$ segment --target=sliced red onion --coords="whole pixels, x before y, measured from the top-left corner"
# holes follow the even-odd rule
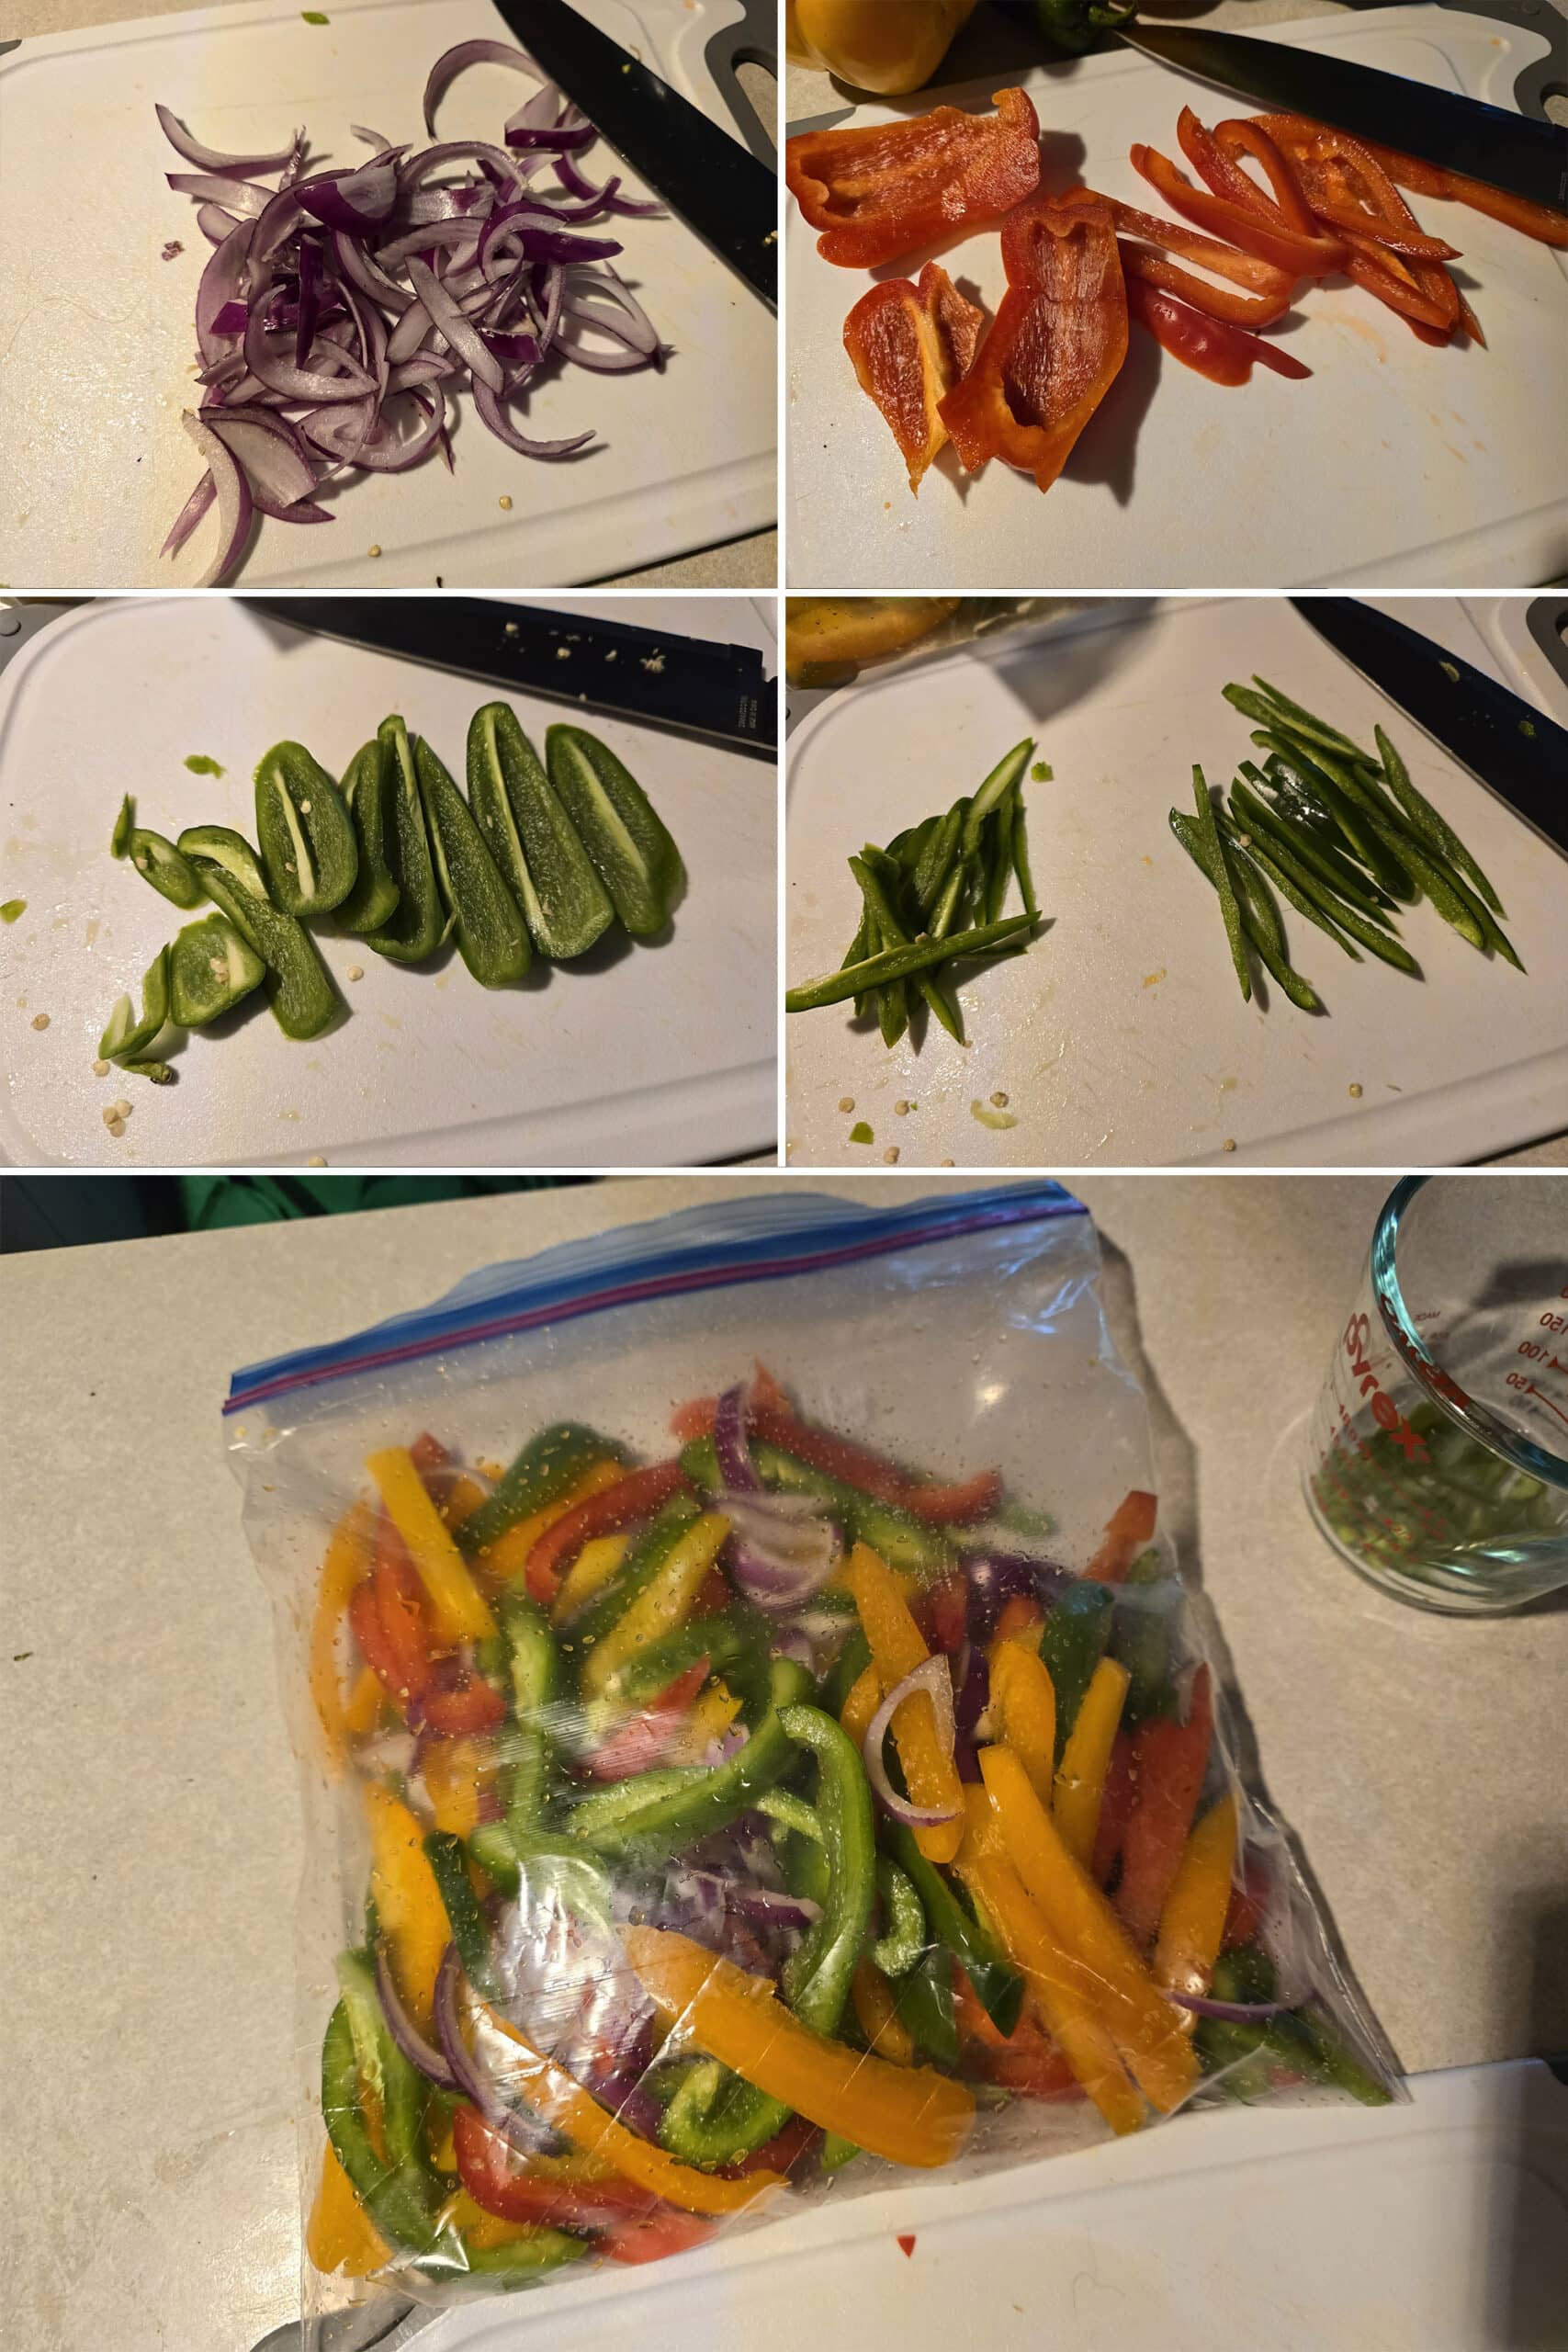
[[[551,127],[509,121],[503,134],[507,147],[525,151],[543,151],[562,153],[582,151],[595,142],[598,135],[592,123],[570,126],[558,125]]]
[[[458,2090],[477,2107],[486,2121],[524,2154],[538,2154],[555,2144],[555,2135],[542,2120],[505,2095],[489,2062],[468,2048],[463,2038],[462,2005],[467,1985],[455,1943],[447,1946],[434,1985],[434,2013],[442,2048]]]
[[[803,1607],[831,1577],[842,1555],[843,1539],[836,1524],[815,1514],[806,1519],[773,1511],[776,1497],[726,1497],[723,1507],[733,1526],[728,1551],[733,1575],[738,1587],[759,1606],[779,1614]]]
[[[377,431],[361,444],[354,462],[364,469],[395,473],[408,470],[429,457],[434,448],[445,441],[446,406],[441,384],[433,382],[423,389],[410,386],[407,396],[420,411],[423,420],[408,439],[400,439],[384,406]]]
[[[213,244],[220,244],[232,230],[242,225],[238,216],[213,203],[204,203],[198,207],[197,218],[197,226],[203,235]]]
[[[1287,2012],[1292,2005],[1282,2001],[1254,2004],[1235,2003],[1188,1994],[1167,1988],[1166,1997],[1174,2005],[1195,2015],[1222,2021],[1243,2023],[1266,2020]]]
[[[219,244],[204,266],[196,299],[195,323],[198,347],[203,362],[209,365],[225,355],[220,336],[231,332],[243,333],[245,320],[243,315],[238,329],[220,328],[217,322],[235,303],[244,281],[244,275],[254,232],[253,224],[243,224]]]
[[[328,174],[298,183],[294,191],[300,205],[325,226],[361,234],[371,233],[389,219],[398,193],[397,175],[391,161],[378,159],[350,173]]]
[[[443,246],[457,249],[470,245],[477,254],[480,241],[479,232],[471,220],[450,219],[427,222],[380,247],[375,255],[378,265],[388,269],[404,264],[412,257],[419,257],[427,267],[426,256],[434,256]]]
[[[504,369],[432,271],[417,255],[411,254],[408,261],[409,278],[434,325],[448,345],[467,364],[477,386],[499,394],[504,386]]]
[[[945,1657],[930,1657],[896,1685],[882,1702],[867,1730],[862,1748],[868,1777],[878,1798],[891,1816],[912,1827],[936,1827],[956,1818],[961,1807],[922,1808],[913,1804],[895,1790],[886,1771],[883,1749],[893,1716],[907,1698],[922,1690],[930,1695],[936,1710],[938,1735],[944,1751],[953,1754],[955,1730],[952,1679]]]
[[[183,158],[204,172],[250,175],[255,172],[270,173],[284,168],[303,133],[299,133],[281,150],[268,153],[247,152],[226,153],[208,147],[197,141],[168,107],[158,103],[154,111],[169,142]]]
[[[332,259],[342,275],[385,309],[400,313],[414,300],[411,292],[392,280],[346,232],[333,232],[331,240]]]
[[[243,469],[254,493],[284,509],[310,497],[316,488],[316,474],[288,438],[276,435],[255,416],[221,410],[208,413],[205,419],[212,432],[223,442]]]
[[[820,1906],[807,1898],[795,1896],[783,1891],[728,1881],[724,1891],[727,1906],[757,1924],[796,1928],[807,1928],[821,1917]]]
[[[254,302],[244,338],[244,355],[248,367],[261,383],[299,401],[326,403],[361,399],[376,390],[373,379],[345,354],[341,354],[342,372],[332,375],[290,365],[268,348],[264,303]]]
[[[518,433],[507,418],[498,398],[481,382],[474,387],[475,409],[487,428],[507,446],[525,456],[556,458],[570,456],[596,438],[594,429],[591,428],[574,436],[547,441],[531,439]]]
[[[601,323],[591,308],[583,307],[591,300],[611,303],[623,312],[625,323],[620,329],[638,348],[656,354],[660,348],[659,333],[627,286],[613,268],[606,266],[590,276],[580,276],[574,269],[569,278],[566,295],[568,307],[586,323]]]
[[[378,1991],[390,2038],[405,2058],[424,2076],[442,2089],[456,2092],[458,2087],[457,2079],[444,2052],[428,2042],[418,2031],[399,1994],[383,1943],[378,1942],[375,1956],[375,1973]]]
[[[242,552],[253,522],[253,502],[246,479],[228,447],[201,418],[188,410],[181,416],[182,426],[206,461],[216,492],[219,525],[217,553],[197,585],[207,588],[220,583]]]
[[[434,138],[434,114],[441,97],[459,74],[477,63],[491,63],[525,74],[541,84],[547,78],[528,54],[515,45],[483,39],[468,40],[451,47],[437,59],[429,74],[423,94],[423,111],[426,132]]]
[[[160,556],[175,553],[182,547],[211,506],[216,497],[216,487],[209,470],[204,474],[174,523],[160,550]]]
[[[273,192],[244,179],[205,174],[174,174],[165,175],[170,188],[220,205],[243,217],[260,218],[273,199]]]
[[[350,130],[352,135],[383,154],[391,149],[393,142],[378,130],[359,124],[350,124]]]
[[[724,1487],[733,1495],[763,1492],[763,1482],[754,1464],[747,1440],[748,1385],[738,1384],[722,1393],[716,1406],[713,1432],[716,1458]]]
[[[966,1643],[960,1654],[955,1675],[956,1693],[954,1703],[954,1758],[961,1781],[977,1784],[982,1779],[975,1744],[976,1728],[989,1703],[988,1663],[985,1648],[980,1643]]]

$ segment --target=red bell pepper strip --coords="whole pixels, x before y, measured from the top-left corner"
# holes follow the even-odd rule
[[[1307,236],[1270,221],[1261,209],[1189,182],[1168,158],[1151,147],[1134,142],[1129,156],[1139,175],[1150,182],[1183,217],[1296,277],[1322,276],[1339,266],[1342,248],[1338,240]],[[1258,207],[1264,202],[1257,189],[1252,190]]]
[[[384,1512],[378,1525],[374,1565],[370,1576],[355,1590],[349,1606],[350,1623],[364,1657],[391,1697],[405,1710],[423,1698],[433,1679],[429,1629],[423,1587],[400,1537]]]
[[[849,312],[843,328],[844,343],[861,387],[886,418],[904,458],[911,492],[917,494],[922,477],[949,437],[939,413],[939,401],[971,365],[985,321],[984,311],[965,300],[939,265],[928,261],[915,285],[901,277],[874,283]]]
[[[601,2241],[599,2251],[610,2260],[628,2266],[655,2261],[693,2248],[713,2236],[717,2224],[698,2215],[667,2208],[614,2224]]]
[[[1276,213],[1285,226],[1307,237],[1318,234],[1315,220],[1291,162],[1258,119],[1234,117],[1217,124],[1213,134],[1214,150],[1235,167],[1237,194],[1270,218]],[[1243,153],[1261,163],[1272,191],[1272,198],[1267,200],[1240,165]]]
[[[1568,214],[1539,204],[1373,142],[1366,142],[1392,180],[1416,192],[1456,201],[1500,220],[1526,235],[1557,247],[1568,246]]]
[[[1292,306],[1293,281],[1281,295],[1271,297],[1247,296],[1209,285],[1159,255],[1124,239],[1121,241],[1122,266],[1130,285],[1135,279],[1183,302],[1190,308],[1223,324],[1254,330],[1272,324]]]
[[[464,2103],[453,2114],[453,2138],[459,2176],[470,2197],[487,2211],[510,2222],[547,2223],[579,2231],[594,2231],[670,2211],[648,2190],[621,2175],[608,2173],[602,2178],[574,2182],[529,2173],[519,2165],[504,2135],[493,2130],[474,2109]]]
[[[588,1541],[622,1530],[650,1515],[687,1482],[678,1459],[637,1470],[589,1498],[545,1530],[529,1551],[525,1569],[527,1593],[538,1603],[547,1606],[557,1595],[564,1566]]]
[[[1402,260],[1387,240],[1419,232],[1419,226],[1371,148],[1348,134],[1296,114],[1261,117],[1264,130],[1292,159],[1314,213],[1359,209],[1362,217],[1357,228],[1339,232],[1346,248],[1345,271],[1359,284],[1419,326],[1447,332],[1460,322],[1460,293],[1441,262],[1427,259]]]
[[[946,106],[888,123],[806,132],[785,141],[785,179],[807,221],[820,232],[817,249],[829,263],[871,268],[947,237],[967,225],[1000,216],[1036,188],[1040,171],[1038,118],[1023,91],[1010,87],[993,94],[997,114],[985,117]]]
[[[1157,1718],[1144,1723],[1134,1736],[1135,1795],[1122,1838],[1122,1876],[1112,1899],[1117,1912],[1136,1942],[1147,1946],[1156,1934],[1165,1898],[1180,1860],[1204,1778],[1213,1734],[1213,1705],[1209,1668],[1202,1666],[1194,1678],[1186,1722]]]
[[[788,1406],[753,1401],[747,1413],[750,1432],[809,1466],[890,1505],[939,1525],[963,1525],[987,1517],[1002,1491],[1000,1472],[993,1469],[949,1485],[921,1484],[883,1455],[797,1419]],[[712,1432],[716,1400],[703,1398],[679,1409],[673,1423],[677,1433],[688,1439]]]
[[[1004,2037],[988,2016],[961,1966],[954,1964],[953,1974],[955,2019],[970,2069],[991,2082],[1022,2096],[1051,2099],[1081,2098],[1082,2089],[1061,2051],[1025,2008],[1011,2036]]]
[[[1201,122],[1190,107],[1184,107],[1178,120],[1178,139],[1185,155],[1213,195],[1297,244],[1297,274],[1320,277],[1337,266],[1336,240],[1321,229],[1289,163],[1262,124],[1251,120],[1246,133],[1247,148],[1264,165],[1274,194],[1267,197],[1242,167],[1231,143],[1224,143]],[[1279,266],[1288,269],[1292,266],[1281,256]]]
[[[947,1656],[956,1655],[967,1638],[967,1580],[962,1570],[955,1570],[926,1589],[923,1611],[917,1608],[917,1617],[924,1613],[934,1645]]]
[[[1157,1511],[1157,1497],[1145,1490],[1131,1490],[1105,1525],[1101,1543],[1083,1574],[1103,1583],[1121,1583],[1137,1555],[1154,1539]]]
[[[686,1723],[692,1706],[708,1674],[709,1662],[705,1655],[672,1679],[645,1708],[639,1709],[616,1728],[608,1740],[585,1759],[587,1770],[593,1779],[605,1782],[631,1778],[656,1766]]]
[[[1017,209],[1003,225],[1001,243],[1009,289],[972,369],[942,403],[942,414],[964,468],[973,472],[994,456],[1032,475],[1043,492],[1057,479],[1080,434],[1120,371],[1127,350],[1126,297],[1110,206],[1085,189],[1058,198],[1037,196]]]
[[[445,1737],[476,1735],[493,1729],[504,1719],[506,1709],[502,1696],[489,1680],[453,1661],[440,1661],[424,1693],[410,1706],[410,1719],[417,1727]]]
[[[1130,316],[1150,332],[1169,354],[1214,383],[1235,387],[1248,381],[1254,363],[1259,362],[1290,378],[1305,378],[1313,372],[1297,360],[1233,324],[1210,317],[1140,275],[1129,247],[1122,245]]]
[[[1241,1862],[1241,1884],[1234,1885],[1222,1936],[1222,1950],[1229,1950],[1237,1945],[1256,1941],[1260,1935],[1272,1889],[1269,1874],[1265,1865],[1254,1856],[1246,1856]]]
[[[819,2137],[819,2128],[804,2116],[795,2115],[774,2137],[749,2155],[721,2168],[727,2176],[740,2177],[761,2170],[786,2175]]]
[[[1137,1783],[1134,1734],[1119,1729],[1114,1741],[1102,1793],[1091,1863],[1092,1875],[1102,1888],[1108,1883],[1122,1854],[1127,1823],[1132,1812]]]

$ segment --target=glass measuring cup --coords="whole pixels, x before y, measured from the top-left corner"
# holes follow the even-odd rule
[[[1317,1526],[1355,1569],[1389,1591],[1432,1610],[1466,1613],[1504,1612],[1568,1583],[1568,1178],[1519,1175],[1407,1177],[1394,1189],[1379,1216],[1359,1295],[1337,1340],[1311,1424],[1303,1480]]]

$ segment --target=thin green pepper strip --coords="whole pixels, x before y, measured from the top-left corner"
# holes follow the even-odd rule
[[[886,1856],[880,1856],[876,1865],[876,1883],[886,1921],[883,1934],[871,1945],[871,1958],[883,1973],[891,1978],[901,1977],[915,1965],[927,1945],[926,1913],[909,1876]]]
[[[622,1785],[644,1799],[612,1814],[604,1799],[591,1798],[574,1809],[570,1826],[598,1854],[649,1867],[722,1828],[753,1805],[758,1794],[777,1781],[794,1759],[795,1747],[775,1707],[770,1710],[744,1746],[721,1765],[682,1772],[675,1786],[660,1772],[659,1793],[646,1794],[653,1776],[645,1774]]]
[[[919,2050],[944,2067],[956,2066],[959,2052],[953,1985],[951,1954],[940,1942],[928,1948],[897,1986],[894,2009]]]
[[[1250,861],[1274,888],[1307,920],[1326,935],[1354,960],[1360,960],[1359,951],[1312,899],[1306,886],[1294,879],[1283,862],[1283,855],[1267,834],[1247,830],[1230,810],[1223,808],[1216,814],[1222,836],[1243,857]]]
[[[456,2245],[455,2233],[439,2230],[434,2219],[428,2178],[411,2155],[391,2163],[382,2162],[371,2142],[360,2098],[355,2045],[345,2002],[340,1999],[328,2023],[322,2047],[321,2103],[323,2120],[333,2149],[353,2188],[382,2236],[393,2246],[426,2256],[442,2244]]]
[[[869,1926],[875,1890],[875,1844],[871,1796],[859,1750],[836,1722],[814,1705],[792,1704],[782,1707],[776,1719],[788,1741],[812,1750],[818,1763],[817,1815],[829,1862],[826,1895],[818,1917],[782,1973],[784,1996],[800,2022],[827,2036],[837,2031]],[[732,2162],[761,2146],[783,2128],[793,2110],[738,2075],[704,2065],[687,2075],[665,2111],[660,2129],[660,2143],[682,2160],[703,2165]]]
[[[1254,848],[1266,852],[1338,926],[1397,968],[1417,971],[1414,959],[1395,935],[1383,911],[1352,895],[1332,877],[1332,870],[1314,846],[1268,809],[1245,784],[1238,781],[1232,789],[1232,809],[1253,835]]]
[[[821,976],[785,992],[785,1012],[796,1012],[826,1006],[959,957],[978,955],[1018,940],[1033,928],[1035,919],[1025,914],[941,937],[932,937],[881,953],[846,969]]]
[[[1373,729],[1384,776],[1409,825],[1427,845],[1467,876],[1493,913],[1499,917],[1506,911],[1495,888],[1452,828],[1413,783],[1402,756],[1380,726]]]
[[[1023,1978],[1009,1966],[988,1928],[971,1915],[943,1875],[920,1851],[912,1831],[905,1825],[895,1825],[891,1834],[898,1860],[922,1903],[930,1934],[958,1960],[993,2023],[1004,2036],[1010,2036],[1018,2025],[1025,1989]]]
[[[498,2000],[502,1989],[495,1978],[490,1933],[468,1879],[463,1841],[451,1832],[431,1831],[423,1841],[424,1854],[430,1862],[466,1974],[486,2001]]]
[[[564,1422],[548,1427],[525,1443],[484,1503],[460,1523],[455,1532],[459,1548],[471,1557],[497,1541],[510,1527],[559,1499],[581,1477],[593,1461],[617,1455],[619,1450],[585,1425]]]
[[[752,1460],[767,1487],[815,1496],[833,1507],[833,1513],[856,1539],[870,1544],[890,1567],[932,1578],[946,1574],[953,1564],[954,1551],[945,1535],[927,1522],[812,1468],[774,1445],[752,1440]],[[711,1436],[690,1442],[680,1457],[687,1476],[706,1493],[716,1493],[722,1485]]]
[[[526,1831],[536,1826],[543,1814],[550,1780],[552,1746],[547,1727],[548,1711],[558,1700],[561,1678],[559,1656],[553,1633],[542,1609],[521,1593],[512,1592],[502,1600],[502,1612],[513,1695],[513,1718],[499,1745],[503,1769],[507,1822],[514,1830]]]
[[[1309,982],[1274,952],[1248,908],[1238,901],[1244,927],[1262,963],[1292,1002],[1306,1012],[1322,1012],[1323,1004]],[[1210,846],[1200,824],[1174,808],[1168,814],[1171,829],[1195,863],[1217,890],[1221,888]]]
[[[1197,818],[1197,839],[1204,854],[1201,860],[1219,898],[1229,950],[1244,1000],[1251,1001],[1252,983],[1243,931],[1243,914],[1233,876],[1219,836],[1212,799],[1201,768],[1194,763],[1192,770],[1192,787]]]

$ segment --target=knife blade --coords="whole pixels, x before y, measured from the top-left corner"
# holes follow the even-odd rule
[[[241,595],[235,599],[280,625],[481,680],[508,692],[532,695],[711,740],[772,759],[776,756],[776,683],[767,681],[760,650],[511,602],[446,595],[436,598]]]
[[[659,196],[772,308],[777,308],[778,180],[748,150],[637,59],[561,0],[495,0],[500,14],[521,46],[590,118],[604,139]]]
[[[1315,596],[1291,599],[1295,611],[1330,645],[1552,845],[1568,854],[1568,731],[1491,677],[1401,622],[1352,599]]]
[[[1149,27],[1140,20],[1120,28],[1119,39],[1159,62],[1282,111],[1306,114],[1363,138],[1559,210],[1568,209],[1568,133],[1554,126],[1463,96],[1293,44],[1182,27]]]

